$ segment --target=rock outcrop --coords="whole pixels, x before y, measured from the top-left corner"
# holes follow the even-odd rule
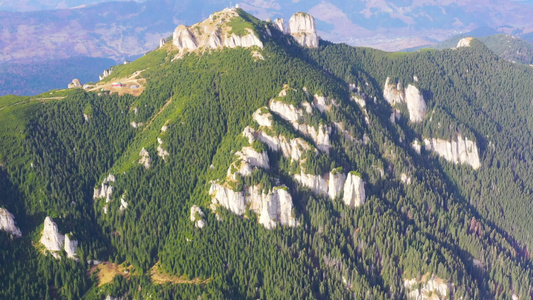
[[[0,208],[0,230],[3,231],[10,233],[12,236],[17,237],[21,237],[22,235],[20,229],[16,226],[15,222],[14,217],[8,210],[4,208]]]
[[[253,120],[259,124],[261,126],[271,127],[272,125],[272,119],[273,117],[266,107],[259,109],[253,114]]]
[[[111,182],[115,182],[115,176],[111,174],[109,174],[107,178],[103,181],[100,188],[95,188],[94,191],[93,195],[93,199],[104,198],[106,198],[106,203],[110,202],[110,198],[112,194],[114,187],[110,185]]]
[[[463,47],[470,47],[470,44],[473,38],[471,37],[466,37],[459,40],[459,41],[456,47],[458,48]]]
[[[162,147],[163,141],[162,139],[158,137],[157,140],[158,142],[157,153],[158,157],[159,155],[164,161],[168,155],[169,157],[169,152],[167,151]]]
[[[163,38],[160,39],[159,48],[163,47],[165,43],[165,39]]]
[[[313,126],[304,123],[304,110],[301,108],[296,108],[293,104],[288,104],[280,100],[272,99],[269,103],[270,110],[291,123],[294,128],[303,134],[308,136],[316,143],[316,147],[322,151],[328,152],[331,147],[330,139],[331,127],[324,124],[319,124],[318,130]],[[309,114],[311,109],[310,104],[305,107],[305,112]]]
[[[125,211],[128,207],[128,203],[125,201],[124,196],[125,195],[122,195],[120,201],[121,203],[119,209],[121,211]]]
[[[207,19],[191,26],[179,25],[175,30],[173,34],[173,43],[178,49],[182,49],[188,51],[193,51],[197,49],[217,49],[227,47],[231,48],[240,47],[251,47],[256,46],[263,49],[263,44],[255,32],[250,28],[243,28],[244,32],[234,33],[228,23],[232,20],[240,17],[237,11],[233,9],[224,9],[224,10],[213,14]]]
[[[318,48],[319,40],[318,36],[316,32],[315,22],[314,18],[310,15],[306,13],[302,12],[298,12],[291,17],[289,21],[288,33],[295,38],[297,42],[301,45],[305,47],[314,48]]]
[[[62,250],[64,241],[64,236],[59,233],[56,223],[49,217],[45,217],[44,226],[40,240],[41,244],[46,248],[46,250],[50,251],[55,258],[59,258],[57,252]]]
[[[246,209],[246,205],[259,216],[259,223],[263,225],[266,229],[271,229],[275,227],[277,223],[289,226],[296,226],[297,222],[293,214],[293,207],[292,198],[286,187],[282,186],[275,187],[271,190],[267,192],[263,192],[259,186],[252,186],[243,191],[236,192],[229,188],[216,183],[212,183],[209,193],[213,196],[213,203],[224,207],[236,214],[243,215]]]
[[[433,300],[446,299],[450,299],[451,293],[451,285],[437,276],[433,275],[427,280],[428,275],[425,275],[420,281],[416,279],[404,279],[404,287],[406,288],[407,292],[408,299],[418,300],[435,299]]]
[[[278,18],[273,21],[273,23],[274,27],[283,33],[286,33],[286,30],[284,20],[283,18]]]
[[[206,216],[205,215],[201,209],[196,205],[194,205],[191,207],[190,218],[191,222],[194,222],[196,227],[201,229],[205,227],[205,222],[202,218]]]
[[[314,175],[306,174],[302,172],[301,174],[294,174],[294,178],[299,184],[308,188],[315,194],[320,195],[327,196],[329,187],[327,179],[319,175]]]
[[[80,81],[79,79],[73,79],[71,83],[68,84],[68,88],[70,89],[75,88],[83,88],[83,86]]]
[[[358,174],[354,172],[348,173],[344,187],[344,191],[343,200],[346,205],[352,207],[356,207],[364,204],[365,200],[365,194],[364,183],[362,179]]]
[[[424,139],[424,148],[429,151],[433,151],[446,160],[455,164],[469,164],[473,169],[477,169],[481,167],[481,164],[479,156],[479,151],[474,141],[469,140],[469,139],[458,134],[456,140],[450,139],[449,141],[445,140],[433,138],[429,139]]]
[[[405,92],[400,81],[396,84],[391,84],[391,81],[389,77],[387,77],[384,87],[383,92],[383,97],[390,105],[394,107],[403,103],[406,103],[408,108],[409,116],[411,122],[421,122],[425,119],[427,109],[425,101],[422,94],[416,86],[409,84]],[[392,122],[392,116],[391,119]]]
[[[346,175],[341,172],[337,170],[332,170],[329,175],[328,188],[328,195],[330,199],[336,199],[341,193],[343,191],[346,179]]]
[[[151,159],[147,150],[143,147],[139,154],[140,157],[139,164],[143,165],[146,168],[144,169],[149,169],[150,167]]]
[[[76,240],[71,239],[70,234],[66,234],[64,239],[65,243],[64,248],[68,258],[69,258],[73,259],[77,261],[78,260],[76,252],[78,244],[78,241]]]
[[[407,88],[405,92],[405,99],[409,113],[409,117],[411,122],[417,123],[423,121],[426,115],[426,104],[422,95],[418,88],[410,84]]]

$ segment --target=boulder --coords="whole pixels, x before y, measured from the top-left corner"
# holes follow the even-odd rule
[[[79,79],[73,79],[71,83],[68,84],[68,88],[70,89],[75,88],[83,88],[83,86],[80,81]]]
[[[196,205],[194,205],[191,207],[190,218],[191,222],[194,222],[196,227],[201,229],[205,227],[205,222],[203,219],[203,218],[205,215],[201,209]]]

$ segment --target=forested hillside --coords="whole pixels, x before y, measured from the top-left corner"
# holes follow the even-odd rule
[[[263,22],[239,9],[237,17],[215,13],[209,18],[237,37],[255,36],[262,43],[244,47],[190,48],[176,46],[208,32],[205,27],[180,28],[180,43],[170,42],[127,65],[116,66],[112,74],[89,89],[58,90],[31,97],[0,96],[0,230],[0,298],[64,299],[122,297],[129,299],[276,299],[299,298],[330,299],[400,299],[435,296],[444,299],[529,299],[533,297],[533,266],[529,252],[533,247],[532,194],[533,96],[533,70],[500,59],[475,39],[465,48],[405,54],[321,42],[317,49],[303,47],[295,35],[284,34],[274,22]],[[74,257],[65,242],[65,249],[51,250],[44,238],[51,232],[77,244]],[[110,83],[133,78],[143,86],[109,87]],[[58,225],[53,231],[45,223],[47,215]]]

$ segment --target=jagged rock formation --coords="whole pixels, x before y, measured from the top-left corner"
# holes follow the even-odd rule
[[[245,147],[241,149],[243,150],[237,152],[236,155],[238,158],[238,160],[232,164],[228,170],[228,177],[238,173],[244,176],[249,176],[252,172],[254,167],[258,167],[264,169],[270,169],[268,154],[264,151],[260,153],[256,151],[251,147]],[[232,169],[237,169],[236,173],[232,172]]]
[[[338,197],[341,193],[343,191],[346,178],[346,175],[341,172],[343,171],[335,170],[337,169],[331,171],[329,175],[328,188],[328,195],[330,199],[334,199]]]
[[[415,151],[417,154],[421,154],[421,150],[422,146],[421,142],[417,139],[415,139],[411,145],[411,146]]]
[[[273,117],[266,107],[259,109],[253,114],[253,120],[259,124],[261,126],[271,127],[272,125],[272,119]]]
[[[427,107],[426,109],[426,104],[422,95],[418,88],[413,85],[409,84],[405,92],[405,99],[409,113],[409,117],[411,122],[422,122],[425,118]]]
[[[471,37],[466,37],[459,40],[459,41],[456,47],[458,48],[463,47],[470,47],[470,44],[473,38]]]
[[[68,84],[68,88],[70,89],[75,88],[82,88],[83,86],[80,81],[79,79],[73,79],[71,83]]]
[[[100,75],[99,76],[99,80],[102,80],[107,77],[110,76],[113,70],[113,68],[108,69],[104,70],[102,74]]]
[[[302,12],[295,13],[290,19],[289,24],[288,33],[295,38],[297,42],[301,45],[305,47],[314,48],[318,48],[319,39],[316,31],[315,22],[314,18],[310,15],[306,13]]]
[[[76,252],[77,248],[78,242],[77,240],[72,240],[70,236],[70,234],[66,234],[65,237],[65,243],[64,247],[66,254],[67,252],[67,257],[73,259],[77,261],[78,260]]]
[[[191,222],[194,222],[196,227],[201,229],[205,227],[205,222],[203,219],[203,218],[205,215],[201,209],[196,205],[194,205],[191,207],[190,218]]]
[[[110,182],[115,182],[115,176],[111,174],[109,174],[107,178],[103,181],[100,188],[95,188],[94,191],[93,195],[93,199],[104,198],[105,196],[106,200],[106,203],[110,202],[110,198],[112,194],[114,187],[109,185]]]
[[[384,87],[383,92],[383,96],[386,101],[392,106],[394,106],[397,104],[401,104],[405,102],[404,99],[404,95],[403,88],[400,82],[396,84],[391,84],[390,79],[390,77],[387,77]]]
[[[429,151],[433,151],[446,160],[455,164],[465,163],[470,165],[474,169],[478,169],[481,165],[478,148],[474,141],[469,140],[469,139],[458,134],[457,136],[457,140],[450,139],[449,141],[433,138],[427,139],[429,138],[424,139],[424,148]]]
[[[140,157],[141,155],[140,161],[139,159],[139,164],[144,165],[145,169],[149,169],[150,167],[151,159],[147,150],[143,147],[139,154]]]
[[[283,18],[276,18],[273,23],[274,27],[283,33],[286,33],[286,30],[284,20]]]
[[[408,299],[419,300],[433,299],[437,300],[442,299],[450,299],[451,291],[450,284],[433,274],[428,281],[427,278],[429,274],[426,274],[419,282],[416,278],[410,279],[404,279],[404,286],[408,292],[407,295]]]
[[[271,99],[269,103],[269,107],[272,112],[274,112],[284,119],[290,122],[295,129],[308,136],[316,143],[317,148],[327,153],[331,147],[330,141],[331,127],[322,123],[318,126],[318,130],[313,126],[304,123],[305,120],[304,115],[304,110],[297,108],[293,105],[289,104],[277,99]],[[308,103],[301,103],[308,115],[312,112],[312,106]]]
[[[318,175],[314,175],[306,174],[302,172],[301,174],[294,174],[294,178],[299,184],[309,188],[314,194],[327,196],[329,187],[327,178],[323,178],[322,176]]]
[[[41,238],[40,239],[40,243],[44,246],[46,251],[50,252],[54,258],[59,258],[59,252],[64,249],[67,253],[67,257],[73,259],[77,260],[76,249],[77,249],[78,241],[72,239],[70,234],[65,235],[61,234],[58,230],[57,224],[48,216],[45,219]]]
[[[364,183],[360,175],[354,172],[348,173],[344,187],[344,191],[343,200],[346,205],[352,207],[356,207],[364,204],[365,200],[365,194]]]
[[[165,39],[163,38],[160,39],[159,48],[163,47],[165,43]]]
[[[0,208],[0,230],[10,233],[13,236],[17,237],[21,237],[22,235],[21,231],[20,230],[15,224],[14,216],[6,209],[4,208]]]
[[[236,10],[227,8],[222,11],[214,13],[207,19],[190,27],[183,25],[179,25],[175,30],[173,34],[173,44],[179,49],[183,49],[187,51],[192,51],[201,48],[216,49],[226,47],[232,48],[239,47],[249,47],[256,46],[263,49],[263,43],[252,29],[245,28],[246,35],[232,33],[232,29],[228,24],[229,21],[240,17]]]
[[[157,139],[158,143],[157,152],[158,157],[159,155],[164,161],[169,154],[168,151],[165,150],[162,146],[163,142],[161,138],[158,137]]]
[[[266,193],[262,191],[259,186],[248,187],[245,191],[240,191],[236,192],[229,188],[216,183],[212,183],[209,192],[213,199],[213,204],[223,206],[232,212],[239,215],[243,215],[247,204],[253,212],[259,215],[259,223],[263,225],[268,229],[274,228],[278,224],[290,226],[297,226],[297,222],[292,212],[293,208],[292,198],[284,186],[275,187]]]
[[[396,84],[391,84],[391,81],[389,77],[387,77],[384,87],[383,92],[383,96],[386,101],[390,103],[390,105],[394,107],[403,103],[407,104],[409,114],[409,118],[411,122],[421,122],[425,119],[427,109],[425,101],[422,94],[416,86],[409,84],[405,92],[400,81]],[[391,120],[392,122],[392,115]]]

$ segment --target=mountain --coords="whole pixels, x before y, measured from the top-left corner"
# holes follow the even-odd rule
[[[0,298],[45,298],[90,299],[135,298],[172,299],[250,298],[273,299],[300,298],[367,299],[530,299],[533,295],[533,266],[529,252],[533,245],[531,230],[533,107],[532,68],[501,59],[475,38],[456,49],[393,53],[319,40],[314,17],[300,11],[287,20],[261,21],[240,8],[230,8],[211,14],[203,21],[190,26],[179,25],[165,44],[128,64],[117,65],[106,78],[84,87],[50,91],[33,97],[0,96],[0,166]]]

